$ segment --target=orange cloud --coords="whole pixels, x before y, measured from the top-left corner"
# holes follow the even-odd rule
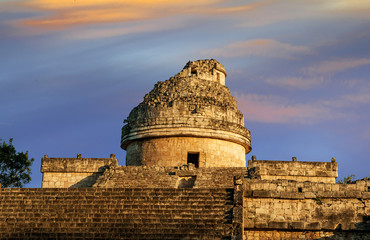
[[[13,3],[14,6],[22,7],[24,11],[34,10],[45,13],[42,17],[35,17],[21,22],[26,25],[39,26],[54,29],[90,24],[120,22],[164,18],[171,16],[191,14],[208,15],[212,15],[229,14],[233,16],[237,13],[243,13],[248,12],[248,14],[238,15],[241,19],[238,23],[239,27],[244,26],[248,27],[265,25],[287,20],[308,19],[332,16],[350,16],[353,18],[364,17],[369,18],[369,13],[370,8],[367,0],[356,0],[349,2],[344,0],[328,1],[323,2],[310,0],[294,1],[289,1],[284,0],[278,1],[274,0],[262,1],[234,6],[232,1],[224,0],[176,0],[172,1],[166,0],[137,0],[133,1],[127,0],[20,0],[22,1]],[[257,9],[259,11],[250,11]]]
[[[350,0],[352,1],[344,0],[336,0],[334,1],[324,1],[323,4],[323,8],[329,11],[339,14],[345,14],[355,16],[358,18],[364,18],[369,19],[370,17],[369,10],[370,12],[370,4],[368,0]]]
[[[231,57],[250,56],[272,57],[277,58],[289,58],[287,59],[295,58],[296,55],[301,54],[312,54],[310,48],[303,46],[296,46],[285,43],[282,43],[272,39],[255,39],[251,40],[232,43],[222,48],[220,48],[203,51],[203,54],[213,56]]]
[[[228,14],[238,12],[248,11],[260,5],[261,4],[251,4],[233,7],[218,7],[218,5],[227,1],[223,0],[207,0],[203,1],[193,0],[179,0],[175,1],[161,0],[143,0],[139,1],[119,0],[33,0],[29,2],[22,2],[22,6],[44,12],[50,14],[45,17],[28,19],[23,22],[26,25],[39,26],[51,28],[63,28],[80,25],[104,23],[125,22],[129,21],[140,20],[164,18],[170,16],[185,14]]]
[[[291,21],[295,22],[321,19],[324,21],[335,19],[366,19],[366,20],[370,19],[370,7],[369,0],[308,0],[290,1],[292,0],[281,0],[277,1],[273,1],[267,6],[258,10],[260,11],[254,11],[244,17],[244,21],[241,21],[239,26],[246,27],[256,27],[263,26],[280,22],[286,22]]]

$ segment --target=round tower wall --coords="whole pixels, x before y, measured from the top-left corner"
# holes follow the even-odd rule
[[[143,101],[130,112],[122,129],[121,148],[127,151],[126,158],[126,165],[137,166],[143,165],[154,166],[175,166],[189,163],[193,163],[198,167],[246,167],[245,155],[251,151],[251,140],[249,130],[245,128],[243,114],[238,110],[235,98],[230,93],[229,89],[224,86],[227,75],[223,66],[214,59],[188,62],[181,72],[165,81],[159,81],[149,93],[145,95]]]
[[[245,154],[245,149],[242,145],[232,142],[218,139],[190,137],[165,137],[163,138],[155,138],[139,140],[131,142],[127,147],[126,164],[128,166],[138,166],[142,165],[151,166],[176,166],[189,163],[192,163],[197,160],[198,167],[246,167]]]

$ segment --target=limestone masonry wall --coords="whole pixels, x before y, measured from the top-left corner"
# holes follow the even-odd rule
[[[220,63],[213,59],[209,60],[207,60],[189,61],[184,68],[177,76],[183,76],[181,77],[191,76],[195,76],[206,80],[213,81],[223,84],[221,85],[225,85],[225,83],[226,73],[224,68]]]
[[[242,145],[232,142],[217,139],[186,137],[168,137],[166,138],[152,138],[134,142],[128,145],[127,150],[126,165],[131,166],[138,166],[142,165],[155,166],[175,166],[179,164],[187,164],[188,153],[199,153],[199,167],[246,167],[245,156],[245,150]]]
[[[260,176],[260,179],[265,180],[271,180],[284,179],[300,181],[322,182],[327,183],[335,183],[335,179],[338,177],[338,173],[337,164],[334,159],[330,162],[305,162],[301,161],[297,162],[295,157],[292,161],[275,161],[259,160],[255,160],[255,156],[252,156],[253,159],[248,161],[248,169],[255,172],[256,175]]]
[[[234,188],[234,174],[241,175],[246,174],[247,168],[195,168],[192,165],[186,166],[170,167],[165,167],[127,166],[125,167],[121,166],[108,169],[95,183],[94,187],[115,188],[125,187],[132,188]]]
[[[234,132],[244,136],[250,140],[250,134],[248,130],[244,128],[244,118],[242,113],[237,109],[236,100],[231,95],[228,88],[217,83],[199,79],[187,77],[188,78],[172,78],[164,82],[158,82],[155,86],[153,90],[144,97],[144,101],[132,110],[125,122],[127,123],[122,130],[122,137],[123,145],[125,140],[124,136],[137,128],[152,126],[171,127],[172,125],[178,127],[178,125],[200,128],[212,129],[217,129]]]
[[[127,151],[126,159],[127,165],[151,165],[168,166],[186,163],[183,157],[189,152],[183,151],[187,146],[181,146],[176,138],[181,137],[194,138],[190,145],[204,152],[203,157],[203,167],[236,167],[245,166],[244,157],[241,157],[240,150],[242,145],[245,154],[251,151],[251,139],[249,130],[244,127],[244,118],[242,113],[238,110],[235,98],[231,95],[229,89],[224,84],[226,73],[223,66],[215,59],[189,62],[181,72],[165,81],[159,81],[149,93],[145,95],[144,100],[130,112],[129,116],[124,121],[125,125],[122,127],[121,148]],[[171,150],[176,158],[169,156],[170,151],[162,149],[168,149],[168,140],[156,140],[160,138],[170,138],[170,144],[175,144]],[[215,139],[224,140],[219,142],[220,155],[216,155],[218,150],[214,146]],[[207,143],[207,139],[211,144],[205,144],[203,149],[200,144]],[[231,143],[226,145],[225,140]],[[231,145],[240,144],[230,148]],[[224,159],[219,163],[219,159]],[[221,144],[229,146],[225,147]]]
[[[244,179],[243,187],[244,191],[243,215],[244,219],[244,235],[245,239],[295,239],[299,238],[310,239],[319,239],[325,237],[333,237],[329,239],[339,239],[340,237],[347,236],[345,239],[366,239],[370,233],[370,181],[357,181],[356,184],[334,184],[307,182],[297,182],[289,180],[258,180]]]
[[[42,158],[41,169],[42,174],[43,172],[42,188],[56,188],[79,187],[91,187],[109,166],[118,166],[118,160],[116,159],[114,154],[111,154],[110,158],[82,158],[80,154],[78,154],[77,158],[50,158],[46,155]]]

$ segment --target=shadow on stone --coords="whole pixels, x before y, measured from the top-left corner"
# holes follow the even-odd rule
[[[355,224],[356,228],[356,229],[351,230],[347,231],[343,231],[341,230],[341,226],[338,226],[336,230],[334,231],[332,236],[320,238],[320,240],[330,240],[349,239],[353,240],[362,239],[370,239],[370,216],[364,216],[362,222],[358,223]]]
[[[91,173],[91,175],[84,178],[78,182],[72,185],[71,184],[71,188],[77,188],[92,187],[96,182],[99,177],[103,175],[103,173],[110,167],[107,165],[105,166],[103,166],[98,169],[98,172],[94,173]]]
[[[184,177],[179,177],[177,185],[177,188],[193,188],[195,184],[196,178],[196,176],[188,176]]]

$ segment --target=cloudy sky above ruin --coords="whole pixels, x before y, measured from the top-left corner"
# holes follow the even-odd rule
[[[125,154],[119,147],[122,123],[132,108],[142,101],[143,96],[152,89],[155,82],[165,80],[179,72],[187,61],[208,58],[215,58],[224,65],[228,75],[226,82],[245,117],[246,127],[251,130],[253,151],[246,158],[256,155],[257,159],[274,160],[291,160],[291,156],[297,156],[298,161],[329,161],[334,156],[338,162],[340,179],[354,173],[358,179],[370,175],[370,4],[368,0],[288,0],[270,1],[182,0],[176,1],[154,0],[129,1],[123,0],[0,0],[0,139],[14,138],[14,144],[18,151],[28,150],[31,157],[35,158],[31,187],[41,187],[40,160],[46,153],[50,157],[75,157],[79,152],[84,157],[107,157],[114,152],[123,166]]]

